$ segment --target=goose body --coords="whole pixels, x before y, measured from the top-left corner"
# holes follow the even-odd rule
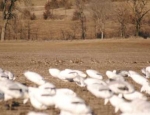
[[[49,114],[41,112],[37,112],[31,111],[30,112],[29,111],[27,115],[49,115]]]
[[[129,73],[129,77],[131,77],[133,81],[134,81],[138,84],[143,86],[144,85],[148,83],[149,81],[145,78],[143,78],[145,77],[141,75],[134,71],[131,71],[130,69]]]
[[[106,76],[110,79],[115,79],[123,76],[120,75],[118,74],[115,73],[117,72],[109,71],[110,70],[106,71]]]
[[[56,89],[55,85],[51,84],[53,83],[47,82],[44,84],[39,86],[38,88],[42,90],[44,90],[48,92],[52,95],[54,95],[56,93]]]
[[[119,75],[123,77],[128,77],[128,71],[122,70],[113,70],[113,74],[114,73],[117,75]]]
[[[84,81],[84,82],[87,86],[93,84],[108,85],[107,84],[106,82],[105,84],[105,81],[99,79],[91,78],[86,78]]]
[[[130,83],[123,81],[113,81],[109,83],[108,84],[109,89],[113,91],[114,93],[118,93],[119,95],[119,93],[123,94],[130,93],[134,92],[134,88]]]
[[[147,78],[150,78],[150,66],[146,66],[148,67],[144,68],[141,70],[143,74],[145,74],[146,79]]]
[[[18,82],[16,82],[9,80],[2,80],[4,81],[0,81],[0,90],[3,92],[5,96],[4,100],[6,101],[11,99],[24,98],[28,97],[28,87],[27,87],[22,84]]]
[[[70,69],[65,69],[60,71],[60,70],[55,68],[51,68],[50,67],[49,72],[52,76],[60,79],[66,81],[73,81],[73,80],[77,75],[78,73]]]
[[[147,101],[139,99],[136,99],[130,102],[121,103],[119,106],[119,108],[121,112],[136,113],[141,112],[145,113],[150,112],[150,108],[149,110],[150,106],[150,103]]]
[[[78,95],[72,90],[67,88],[59,88],[57,89],[56,90],[56,96],[55,94],[56,97],[59,96],[61,97],[61,95],[73,96],[74,97]]]
[[[105,98],[103,99],[107,98],[110,98],[113,94],[113,92],[107,87],[109,86],[97,84],[92,84],[87,86],[87,90],[89,91],[95,96],[99,98]]]
[[[87,73],[89,77],[97,79],[103,79],[103,78],[102,74],[97,71],[92,69],[88,69],[87,71],[86,69],[86,73]]]
[[[43,77],[39,74],[35,72],[30,71],[26,71],[25,73],[24,71],[24,76],[30,81],[38,85],[42,85],[46,83],[46,82]]]
[[[78,114],[80,115],[81,113],[81,115],[87,113],[91,113],[91,111],[90,107],[89,107],[85,104],[84,100],[80,99],[82,98],[69,96],[64,95],[64,96],[59,97],[58,99],[58,96],[55,102],[56,105],[55,106],[60,109],[66,111],[71,112],[69,113],[73,113],[73,115],[75,114],[79,115]]]
[[[134,93],[123,94],[123,97],[128,100],[132,100],[131,101],[136,99],[147,100],[147,97],[143,94],[137,91],[132,92]]]
[[[7,75],[9,80],[15,80],[17,78],[15,76],[11,71],[5,70],[4,73],[5,74]]]
[[[109,101],[111,104],[115,109],[115,113],[118,112],[120,105],[121,104],[127,101],[125,101],[125,100],[115,95],[114,95],[108,99],[107,97],[105,100],[105,106]]]
[[[50,106],[54,105],[54,101],[53,96],[55,95],[51,94],[45,90],[39,89],[40,88],[29,87],[29,98],[31,103],[33,107],[39,110],[44,110],[48,108]]]

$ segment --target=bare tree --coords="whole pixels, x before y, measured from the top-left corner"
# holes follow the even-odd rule
[[[82,0],[76,0],[76,7],[79,14],[79,19],[81,23],[81,39],[85,39],[86,35],[86,17],[84,11],[84,1]]]
[[[133,16],[135,27],[135,36],[139,36],[140,31],[141,29],[142,21],[144,18],[147,13],[148,15],[148,13],[150,10],[150,8],[147,7],[148,3],[149,0],[127,0],[127,1],[130,6],[132,10]]]
[[[8,25],[9,20],[10,20],[14,19],[14,21],[17,21],[15,19],[17,19],[18,20],[17,14],[18,12],[16,11],[21,11],[21,8],[19,8],[20,6],[15,5],[19,2],[25,2],[23,3],[27,4],[31,2],[28,0],[3,0],[4,7],[3,10],[3,24],[1,34],[1,41],[3,41],[7,38],[5,38],[6,36],[6,32]],[[15,30],[13,29],[12,30],[15,35],[17,31],[16,27]],[[14,28],[15,25],[19,25],[18,24],[14,24],[12,28],[13,28]],[[16,22],[14,22],[16,23],[18,22]]]
[[[109,13],[111,10],[111,3],[110,5],[111,1],[109,0],[91,0],[90,7],[90,8],[92,15],[93,20],[95,23],[95,33],[96,37],[98,33],[99,34],[101,35],[101,39],[102,39],[104,38],[105,24],[107,20]]]
[[[4,41],[5,40],[5,36],[6,30],[8,24],[8,20],[12,18],[12,11],[16,0],[3,0],[4,7],[3,10],[3,23],[1,35],[1,41]]]
[[[120,5],[115,6],[115,18],[116,16],[115,21],[117,21],[119,24],[120,36],[124,38],[125,36],[126,38],[126,31],[127,25],[129,21],[128,22],[129,18],[129,13],[128,8],[124,2],[122,3],[118,4]]]

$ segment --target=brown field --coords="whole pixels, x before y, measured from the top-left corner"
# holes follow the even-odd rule
[[[106,106],[104,106],[104,100],[97,98],[87,91],[86,88],[82,88],[73,83],[65,82],[58,79],[52,78],[48,72],[49,67],[55,67],[61,69],[69,68],[81,70],[85,72],[86,69],[94,69],[100,71],[103,75],[105,79],[107,78],[105,74],[106,70],[120,69],[121,70],[134,70],[138,72],[144,67],[150,65],[150,40],[138,39],[109,39],[105,40],[96,40],[62,41],[6,41],[0,43],[0,67],[8,70],[12,71],[17,77],[16,81],[18,81],[22,83],[26,83],[28,86],[32,86],[33,84],[24,78],[23,72],[27,70],[34,71],[40,74],[48,81],[53,83],[57,88],[61,88],[65,87],[74,90],[79,96],[85,100],[87,104],[91,107],[95,114],[96,115],[119,115],[119,113],[114,113],[114,108],[109,104]],[[29,101],[27,104],[23,105],[21,100],[13,100],[17,103],[14,110],[7,110],[5,106],[6,102],[0,102],[0,115],[25,115],[31,110],[38,111],[31,106]],[[49,113],[49,115],[59,115],[59,110],[52,107],[48,107],[50,109],[43,111]],[[139,89],[139,86],[135,85],[135,88]]]

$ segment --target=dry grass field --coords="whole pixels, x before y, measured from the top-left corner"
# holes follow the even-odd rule
[[[105,79],[107,78],[105,74],[106,70],[111,70],[115,69],[119,70],[134,70],[138,72],[144,67],[150,65],[150,40],[138,39],[109,39],[107,40],[89,40],[67,41],[6,41],[0,43],[0,67],[11,71],[17,76],[16,80],[22,83],[26,83],[29,86],[33,86],[33,84],[24,78],[23,72],[27,70],[34,71],[40,74],[48,81],[53,83],[58,88],[69,88],[75,91],[79,96],[85,100],[87,104],[91,107],[95,114],[96,115],[119,115],[119,112],[114,114],[114,108],[109,104],[104,107],[104,99],[99,99],[89,93],[86,88],[82,88],[73,83],[68,82],[64,82],[58,79],[51,77],[48,71],[49,67],[55,67],[60,69],[64,69],[68,68],[82,70],[84,73],[86,69],[93,69],[97,70],[102,73]],[[29,101],[27,104],[23,105],[22,100],[13,100],[16,102],[14,110],[7,110],[5,105],[9,102],[0,102],[0,115],[26,115],[29,111],[33,110],[34,111],[38,111],[31,106]],[[49,109],[44,111],[50,115],[59,115],[59,110],[53,107],[49,107]],[[134,84],[137,89],[140,87]]]

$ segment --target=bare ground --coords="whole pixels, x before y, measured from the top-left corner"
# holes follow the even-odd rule
[[[93,40],[71,41],[8,41],[0,43],[0,67],[8,70],[12,71],[17,77],[16,81],[18,81],[22,83],[26,83],[28,86],[32,86],[31,82],[27,81],[23,75],[23,71],[29,70],[34,71],[40,74],[46,79],[54,84],[59,88],[66,87],[74,90],[79,96],[85,100],[87,104],[91,107],[95,114],[96,115],[119,115],[119,113],[114,113],[114,108],[109,104],[104,107],[104,99],[99,99],[89,93],[86,88],[82,88],[73,83],[65,82],[59,80],[51,77],[48,72],[49,67],[55,67],[61,69],[69,68],[81,70],[85,72],[86,69],[93,69],[97,70],[103,74],[104,78],[107,78],[105,74],[106,70],[120,69],[121,70],[134,70],[138,72],[143,68],[150,65],[150,40],[138,39],[125,39],[119,40],[113,39],[111,40]],[[26,115],[30,110],[38,111],[31,106],[29,101],[26,105],[22,105],[22,100],[13,100],[16,102],[13,110],[7,110],[5,105],[10,102],[0,102],[0,115]],[[51,115],[58,115],[60,110],[53,108],[55,107],[51,107],[45,111]],[[140,87],[135,84],[135,86],[137,89]]]

